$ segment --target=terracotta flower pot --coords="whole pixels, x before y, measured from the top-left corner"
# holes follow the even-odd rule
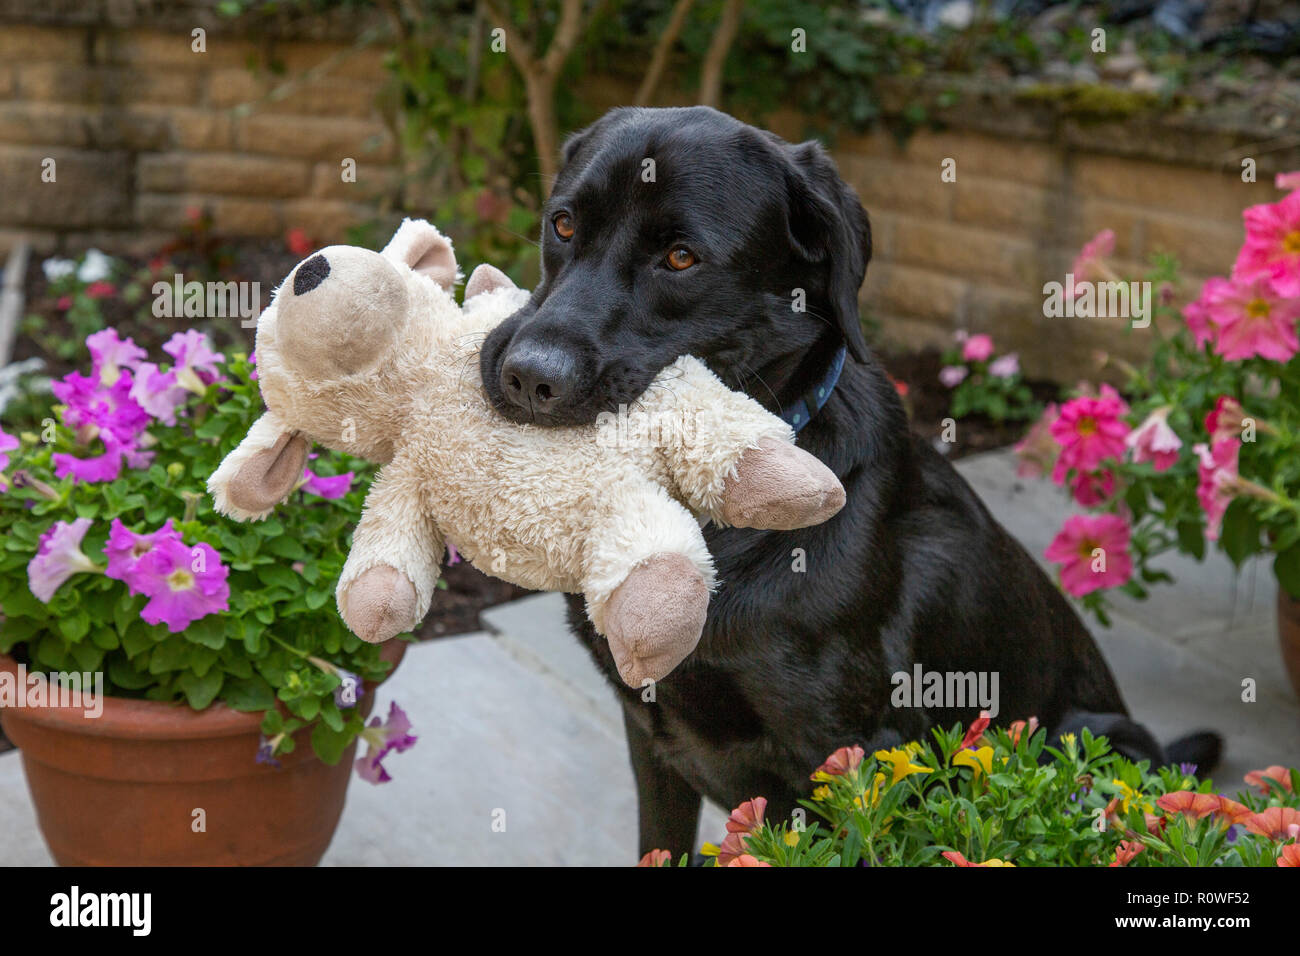
[[[184,706],[106,696],[102,716],[88,719],[79,707],[4,708],[0,712],[4,733],[20,748],[25,774],[46,844],[59,865],[165,866],[174,865],[316,865],[329,845],[341,815],[357,747],[353,743],[336,766],[325,765],[313,754],[308,731],[299,731],[294,752],[280,758],[280,769],[255,762],[262,714],[238,712],[218,703],[200,712]],[[404,642],[390,641],[383,656],[396,665],[406,650]],[[15,659],[0,653],[0,672],[17,673]],[[367,716],[375,698],[371,691],[358,704]],[[196,831],[201,809],[206,832]]]
[[[1283,660],[1290,682],[1297,695],[1300,696],[1300,602],[1291,596],[1279,585],[1277,604],[1279,642]]]

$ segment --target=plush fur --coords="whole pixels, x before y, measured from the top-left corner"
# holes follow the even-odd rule
[[[827,467],[795,446],[790,428],[751,399],[724,386],[702,363],[686,355],[671,363],[632,407],[600,423],[555,430],[510,423],[492,410],[480,383],[478,350],[486,334],[529,299],[495,268],[481,267],[470,279],[463,309],[450,292],[459,274],[450,242],[427,222],[406,220],[382,253],[334,245],[304,260],[278,289],[256,329],[259,381],[268,410],[208,481],[217,510],[242,520],[263,518],[297,484],[310,441],[385,464],[371,488],[337,591],[339,609],[352,631],[374,643],[415,628],[429,610],[447,540],[481,570],[526,587],[582,594],[593,628],[610,639],[621,677],[634,687],[663,677],[695,648],[717,577],[696,516],[749,527],[802,527],[829,519],[844,503],[843,488]]]

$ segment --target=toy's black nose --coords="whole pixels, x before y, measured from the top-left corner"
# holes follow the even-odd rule
[[[576,371],[574,361],[566,351],[553,347],[521,343],[511,348],[502,365],[500,382],[503,393],[511,403],[527,411],[545,413],[562,406],[573,390],[573,382]]]
[[[318,254],[301,263],[294,276],[293,291],[295,295],[302,295],[317,287],[330,274],[330,266],[324,255]]]

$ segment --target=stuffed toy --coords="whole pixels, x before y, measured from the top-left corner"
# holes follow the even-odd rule
[[[631,687],[664,677],[693,650],[701,634],[715,573],[696,515],[734,526],[788,530],[823,522],[842,508],[845,491],[821,461],[794,446],[791,428],[751,399],[727,388],[699,361],[686,355],[665,369],[634,407],[587,427],[545,428],[511,423],[493,411],[480,384],[478,354],[484,335],[529,298],[491,265],[479,265],[466,285],[463,308],[451,293],[460,276],[451,244],[434,226],[407,219],[381,253],[350,246],[330,246],[300,262],[278,288],[257,323],[258,381],[267,409],[207,483],[217,511],[240,520],[262,519],[297,486],[312,442],[384,465],[372,483],[335,596],[348,628],[365,641],[379,642],[416,628],[430,607],[448,541],[478,569],[527,588],[582,593],[593,626],[607,639],[620,675]]]

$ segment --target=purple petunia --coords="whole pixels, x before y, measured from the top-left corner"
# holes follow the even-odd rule
[[[376,716],[361,733],[368,745],[366,756],[357,759],[356,766],[361,777],[371,783],[378,784],[390,781],[391,777],[382,765],[383,760],[391,751],[402,752],[414,745],[418,738],[410,733],[411,725],[408,717],[394,701],[391,705],[387,721],[383,722]]]
[[[147,354],[144,349],[137,346],[131,338],[120,339],[116,330],[111,327],[87,336],[86,343],[93,359],[94,376],[103,386],[112,387],[117,381],[123,368],[136,369]]]
[[[150,415],[169,426],[176,425],[176,410],[186,402],[189,392],[177,383],[177,377],[174,371],[162,372],[155,363],[143,362],[137,368],[130,394],[131,398]]]
[[[228,581],[229,569],[222,564],[219,555],[211,546],[201,542],[193,547],[186,545],[177,534],[165,535],[158,533],[152,547],[138,558],[127,579],[128,586],[133,592],[147,595],[150,599],[141,612],[141,617],[149,624],[165,623],[172,634],[182,631],[192,622],[213,613],[227,610],[230,591]]]
[[[304,469],[303,480],[300,486],[303,491],[314,494],[327,499],[338,499],[344,497],[350,489],[354,476],[351,471],[337,476],[324,476],[316,474],[309,469]]]
[[[175,359],[172,371],[176,376],[177,383],[187,389],[201,395],[205,392],[206,386],[216,381],[219,375],[216,363],[224,361],[224,354],[212,351],[206,335],[196,330],[191,329],[184,332],[175,333],[162,349]]]
[[[69,578],[78,573],[87,572],[97,572],[101,570],[81,551],[81,543],[91,524],[90,518],[79,518],[70,523],[58,521],[41,535],[37,555],[28,563],[28,579],[31,593],[44,603],[48,603],[61,585]]]

